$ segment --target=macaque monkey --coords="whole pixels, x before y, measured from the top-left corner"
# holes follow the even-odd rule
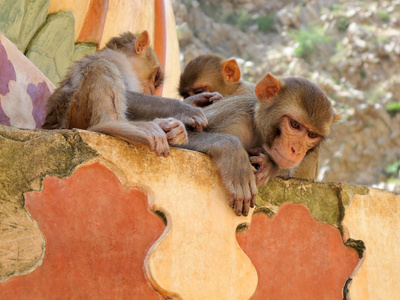
[[[185,100],[184,102],[194,106],[203,107],[212,103],[224,97],[236,95],[254,95],[255,91],[255,84],[245,81],[241,77],[241,72],[236,60],[234,59],[228,59],[212,54],[198,56],[188,63],[180,77],[179,94],[185,99],[191,96],[205,92],[215,92],[220,93],[202,100],[211,100],[208,102],[202,102],[190,101],[194,99]]]
[[[303,78],[286,78],[281,80],[268,73],[255,87],[255,96],[238,96],[222,99],[203,109],[208,119],[209,125],[203,132],[189,132],[189,142],[183,148],[199,151],[208,154],[218,170],[229,194],[229,204],[235,211],[237,215],[248,215],[250,207],[254,207],[257,193],[257,183],[278,176],[289,176],[293,168],[301,169],[305,177],[315,176],[315,160],[318,156],[319,145],[328,135],[332,125],[338,118],[334,112],[330,101],[316,85]],[[249,161],[248,153],[251,149],[256,149]],[[257,171],[251,163],[257,163],[260,167]]]
[[[74,64],[65,78],[60,85],[49,98],[46,105],[46,116],[43,129],[65,128],[66,129],[79,128],[112,135],[130,142],[137,142],[146,145],[159,156],[167,156],[169,152],[169,144],[173,145],[187,143],[187,136],[185,125],[191,126],[196,130],[200,130],[208,123],[201,109],[193,107],[178,100],[152,96],[163,83],[163,73],[154,51],[149,46],[149,34],[145,31],[137,36],[129,32],[113,38],[107,43],[105,48],[94,54],[89,55]],[[202,99],[208,96],[196,95],[195,99]]]

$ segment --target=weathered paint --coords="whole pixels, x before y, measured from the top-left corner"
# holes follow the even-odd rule
[[[75,168],[88,159],[96,157],[96,152],[91,149],[84,143],[76,132],[55,132],[19,130],[12,127],[0,126],[0,219],[0,230],[1,234],[0,241],[0,282],[12,275],[24,274],[35,268],[43,254],[43,244],[44,238],[39,229],[34,223],[23,207],[24,201],[22,195],[26,192],[40,190],[43,178],[48,175],[70,176]]]
[[[236,227],[240,224],[248,222],[251,217],[237,217],[229,206],[226,192],[221,183],[215,168],[207,156],[198,153],[172,148],[168,157],[158,157],[143,146],[130,145],[120,140],[104,135],[80,131],[83,139],[106,160],[115,166],[127,181],[141,186],[152,193],[152,209],[163,211],[168,221],[167,231],[153,246],[147,258],[146,268],[151,284],[164,295],[186,299],[248,299],[254,293],[257,283],[257,275],[254,266],[238,245],[236,239]]]
[[[0,114],[0,124],[13,126],[21,128],[32,129],[37,128],[41,123],[41,119],[44,114],[44,102],[49,94],[54,89],[54,85],[40,72],[37,67],[18,50],[15,45],[10,42],[4,35],[0,34],[0,62],[1,66],[0,87],[0,101],[1,105]],[[34,86],[40,88],[35,91]]]
[[[45,22],[50,0],[37,0],[33,1],[19,0],[15,0],[11,1],[7,0],[0,0],[0,31],[4,34],[18,47],[20,51],[24,52],[27,46],[36,32],[40,27]]]
[[[389,192],[370,188],[369,194],[365,195],[356,195],[351,204],[347,210],[343,223],[347,228],[351,237],[363,240],[366,246],[365,259],[361,268],[351,283],[350,294],[352,300],[377,299],[400,299],[400,195],[396,195]]]
[[[10,80],[16,80],[16,73],[11,61],[8,58],[6,50],[0,39],[0,68],[1,72],[0,81],[0,124],[5,125],[10,125],[10,118],[7,116],[2,108],[1,102],[2,96],[6,95],[10,92],[9,85]]]
[[[55,84],[58,84],[63,78],[71,64],[74,51],[74,45],[75,41],[74,32],[74,16],[70,13],[60,12],[49,16],[45,24],[28,46],[26,55],[43,73],[43,74]]]
[[[85,20],[82,26],[82,28],[77,38],[77,42],[91,43],[99,45],[103,34],[104,27],[109,5],[109,0],[92,0],[90,3],[89,9],[86,15]]]
[[[50,2],[48,10],[48,14],[51,14],[59,12],[71,12],[74,16],[75,22],[74,33],[76,39],[79,35],[79,34],[82,29],[90,4],[93,0],[50,0]]]
[[[46,240],[46,249],[41,265],[27,275],[15,277],[0,284],[0,299],[6,299],[137,299],[162,299],[149,285],[145,277],[143,265],[147,251],[164,230],[165,226],[160,218],[148,210],[147,194],[139,189],[124,187],[113,173],[100,164],[96,163],[78,169],[70,178],[59,179],[55,177],[45,177],[42,192],[25,194],[25,207],[38,225]]]
[[[297,204],[286,203],[281,205],[276,215],[272,219],[262,213],[254,214],[249,230],[240,232],[237,237],[239,244],[250,258],[256,267],[259,281],[255,295],[252,299],[268,299],[273,300],[290,299],[303,300],[315,299],[336,300],[343,299],[343,289],[347,280],[353,273],[359,262],[358,254],[355,250],[344,245],[339,230],[333,226],[314,220],[309,211],[303,204]]]
[[[35,121],[36,127],[34,128],[41,128],[42,125],[44,121],[45,116],[45,111],[43,108],[45,107],[46,101],[51,94],[50,90],[45,82],[41,82],[36,86],[32,83],[28,85],[27,92],[29,95],[32,101],[33,107],[32,114]]]
[[[368,188],[361,186],[348,185],[340,183],[328,183],[316,182],[309,180],[289,179],[288,181],[278,178],[268,182],[268,184],[259,188],[259,195],[257,199],[257,204],[262,208],[265,206],[269,207],[273,213],[285,202],[297,203],[301,203],[306,205],[315,219],[333,225],[340,226],[346,209],[355,194],[364,194],[368,193]]]

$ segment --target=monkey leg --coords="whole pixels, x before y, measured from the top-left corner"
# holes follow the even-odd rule
[[[221,178],[229,194],[229,205],[233,208],[238,216],[242,214],[246,216],[248,215],[250,207],[254,207],[257,193],[257,189],[252,167],[249,161],[248,154],[237,137],[231,135],[206,132],[194,132],[188,131],[189,142],[182,148],[194,150],[208,154],[220,173]]]

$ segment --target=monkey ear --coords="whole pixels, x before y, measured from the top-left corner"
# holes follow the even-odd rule
[[[281,90],[282,86],[282,84],[280,80],[271,74],[269,72],[262,80],[258,82],[255,88],[255,92],[258,99],[262,102],[267,102]]]
[[[334,114],[333,123],[337,122],[338,121],[342,118],[342,116],[335,113]]]
[[[148,32],[145,30],[138,36],[135,42],[135,52],[140,55],[146,53],[148,47],[150,43]]]
[[[222,65],[222,71],[223,77],[226,82],[229,82],[234,84],[238,82],[240,80],[241,76],[240,68],[239,67],[236,60],[234,59],[228,59],[230,60],[226,60]]]

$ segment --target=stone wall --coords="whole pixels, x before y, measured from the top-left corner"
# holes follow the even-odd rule
[[[400,197],[388,192],[347,184],[275,179],[260,189],[256,207],[248,217],[237,217],[228,205],[227,197],[214,166],[206,155],[190,151],[172,148],[169,158],[158,157],[143,146],[130,144],[109,136],[85,131],[68,130],[58,131],[32,131],[0,126],[0,212],[1,216],[0,259],[0,299],[63,298],[123,299],[138,296],[142,299],[169,297],[183,299],[339,299],[350,295],[355,299],[396,299],[400,294],[398,288],[400,262],[398,258]]]

